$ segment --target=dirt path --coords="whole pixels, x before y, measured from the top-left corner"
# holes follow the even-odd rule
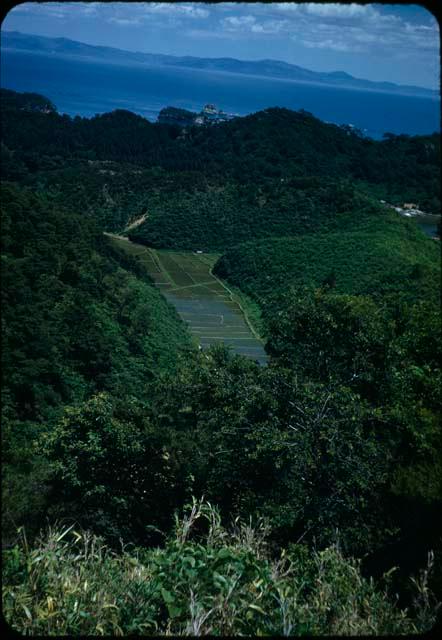
[[[214,276],[212,269],[210,269],[210,273],[216,280],[229,294],[231,301],[238,305],[251,332],[257,341],[258,340],[261,344],[264,344],[264,341],[258,333],[257,333],[249,319],[248,315],[237,298],[229,288],[225,285],[223,281],[219,279],[215,274]]]
[[[104,231],[103,234],[107,236],[112,238],[116,238],[120,240],[123,240],[129,242],[129,238],[128,238],[124,236],[113,233],[107,232]]]
[[[149,217],[147,211],[145,214],[133,221],[125,227],[124,232],[127,232],[139,226]]]

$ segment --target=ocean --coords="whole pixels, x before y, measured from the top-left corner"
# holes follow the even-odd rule
[[[276,106],[297,110],[303,108],[322,120],[338,124],[351,124],[363,130],[364,134],[377,139],[381,138],[384,132],[414,134],[427,134],[440,130],[440,99],[435,99],[307,84],[281,79],[262,78],[229,73],[185,69],[172,67],[126,66],[56,55],[37,54],[14,50],[3,49],[1,59],[1,86],[8,89],[41,93],[50,99],[61,113],[87,117],[117,109],[127,109],[154,121],[162,107],[175,106],[199,112],[206,103],[212,103],[226,112],[243,115]]]

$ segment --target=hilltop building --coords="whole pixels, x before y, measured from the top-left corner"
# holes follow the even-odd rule
[[[211,116],[216,115],[218,114],[218,110],[216,109],[215,105],[211,104],[206,104],[208,105],[205,105],[202,111],[203,114],[207,116]]]
[[[162,109],[159,114],[158,119],[158,123],[177,125],[183,127],[187,127],[195,125],[199,126],[224,122],[228,121],[238,116],[224,112],[223,110],[218,110],[216,106],[212,104],[206,104],[203,108],[200,113],[195,113],[184,109],[173,107],[167,107]]]

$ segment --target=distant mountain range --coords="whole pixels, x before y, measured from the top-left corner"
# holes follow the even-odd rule
[[[14,31],[3,31],[1,37],[1,48],[48,54],[81,57],[114,63],[127,64],[144,64],[150,66],[172,66],[190,69],[232,73],[290,80],[302,83],[310,83],[354,89],[377,91],[426,97],[439,97],[439,91],[408,85],[401,85],[389,82],[377,82],[356,78],[342,71],[328,72],[315,72],[299,66],[276,60],[267,59],[256,61],[248,61],[231,58],[202,58],[190,56],[181,57],[168,55],[126,51],[110,47],[94,46],[64,38],[54,38],[25,34]]]

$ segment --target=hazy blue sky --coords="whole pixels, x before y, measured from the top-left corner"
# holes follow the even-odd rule
[[[2,29],[49,36],[62,36],[87,43],[147,52],[208,57],[233,57],[241,59],[255,59],[270,58],[282,60],[319,71],[341,70],[369,80],[383,80],[435,88],[439,87],[439,26],[433,15],[423,7],[415,5],[280,3],[231,3],[207,4],[198,2],[158,3],[94,3],[25,3],[14,8],[5,18]]]

